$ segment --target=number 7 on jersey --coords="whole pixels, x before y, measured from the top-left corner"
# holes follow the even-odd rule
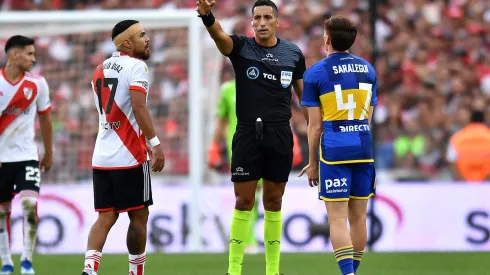
[[[118,84],[118,79],[116,78],[100,78],[96,79],[95,87],[95,91],[97,95],[98,99],[98,106],[100,114],[110,114],[111,112],[112,106],[114,102],[114,99]],[[103,108],[103,98],[107,97],[108,96],[109,96],[105,110]],[[103,88],[110,88],[109,95],[105,95],[104,90],[107,90]]]

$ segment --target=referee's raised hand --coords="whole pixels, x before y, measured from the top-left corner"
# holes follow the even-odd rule
[[[216,3],[216,2],[217,1],[213,0],[210,2],[209,2],[206,0],[199,0],[197,1],[196,2],[196,11],[197,11],[199,15],[205,15],[209,13],[212,9]]]

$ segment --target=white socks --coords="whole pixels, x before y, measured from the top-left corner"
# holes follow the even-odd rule
[[[96,275],[98,271],[102,255],[102,253],[95,250],[90,250],[85,253],[85,256],[84,271],[89,274]]]
[[[0,256],[2,261],[2,265],[13,265],[13,262],[11,256],[10,249],[9,230],[10,210],[10,206],[0,206]]]
[[[23,196],[21,191],[21,203],[23,214],[23,232],[24,236],[23,241],[23,252],[21,256],[21,260],[27,260],[32,262],[32,257],[36,242],[37,236],[38,223],[37,210],[37,198],[29,195]]]
[[[129,275],[143,275],[144,273],[144,266],[146,259],[146,252],[143,253],[139,255],[133,255],[129,254]]]

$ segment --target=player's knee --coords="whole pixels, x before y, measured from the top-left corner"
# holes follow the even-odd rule
[[[26,196],[28,197],[22,197],[21,199],[21,203],[24,216],[29,224],[33,225],[37,225],[38,223],[37,210],[37,199],[38,198]]]
[[[116,222],[119,216],[119,214],[113,211],[109,212],[104,212],[100,213],[96,223],[98,224],[98,226],[108,229],[112,228],[112,227]]]
[[[346,226],[347,224],[347,217],[345,217],[342,215],[329,215],[328,217],[328,221],[330,225],[337,225]]]
[[[264,209],[268,211],[280,211],[282,206],[282,194],[278,193],[273,193],[275,194],[264,194],[263,199],[263,201]]]
[[[354,224],[361,223],[365,223],[366,221],[367,216],[365,212],[360,212],[350,211],[349,214],[349,223]]]
[[[251,194],[253,195],[238,195],[236,196],[236,200],[235,209],[242,211],[250,211],[253,209],[255,202],[255,194]]]

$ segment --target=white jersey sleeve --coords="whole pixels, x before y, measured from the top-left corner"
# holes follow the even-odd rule
[[[51,106],[49,94],[49,87],[47,81],[43,77],[40,81],[38,89],[39,89],[39,92],[36,104],[37,104],[37,111],[39,114],[43,114],[51,109]]]
[[[137,63],[136,63],[131,70],[130,74],[130,78],[129,89],[131,90],[135,90],[140,91],[146,94],[147,94],[149,87],[148,72],[148,68],[145,62],[141,61]]]

